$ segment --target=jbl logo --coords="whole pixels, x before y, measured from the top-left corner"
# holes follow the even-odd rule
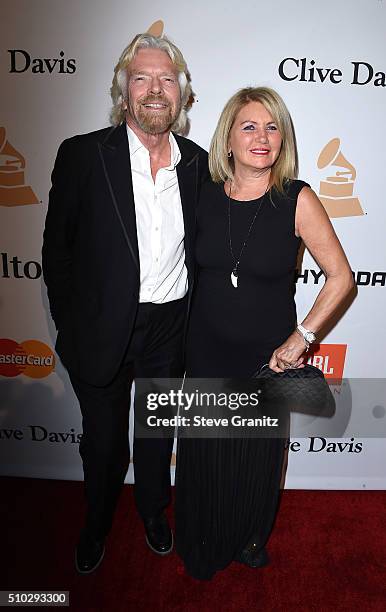
[[[316,367],[322,371],[326,378],[332,378],[339,381],[343,376],[347,346],[346,344],[322,344],[320,345],[315,345],[311,354],[307,361],[307,363]]]

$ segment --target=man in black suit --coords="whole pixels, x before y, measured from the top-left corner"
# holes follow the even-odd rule
[[[187,127],[186,106],[192,93],[186,63],[179,49],[167,39],[144,34],[137,36],[123,52],[116,67],[111,92],[114,104],[111,115],[113,127],[70,138],[61,144],[54,167],[43,243],[43,269],[52,315],[58,331],[56,349],[67,369],[82,412],[83,430],[80,451],[83,462],[87,508],[86,520],[76,550],[76,568],[81,573],[91,573],[101,563],[116,503],[129,464],[128,417],[131,385],[135,377],[180,377],[183,373],[183,337],[193,283],[195,211],[201,184],[207,176],[207,153],[193,142],[177,135]],[[167,554],[172,549],[173,539],[164,511],[170,500],[170,463],[173,440],[169,438],[150,439],[135,437],[134,448],[135,494],[136,505],[144,522],[147,544],[158,554]]]

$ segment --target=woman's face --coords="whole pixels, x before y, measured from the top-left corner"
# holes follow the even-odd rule
[[[253,170],[258,171],[270,169],[278,157],[280,153],[282,142],[282,138],[278,128],[271,115],[260,102],[253,101],[244,106],[239,112],[236,117],[230,132],[228,147],[228,151],[232,151],[235,167],[235,173]]]

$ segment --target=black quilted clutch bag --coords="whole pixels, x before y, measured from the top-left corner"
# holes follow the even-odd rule
[[[335,402],[334,397],[326,380],[320,369],[308,364],[303,368],[291,369],[287,369],[283,372],[277,373],[269,368],[267,363],[251,377],[258,379],[261,390],[261,400],[264,405],[280,406],[292,411],[321,416],[332,416],[335,411]]]

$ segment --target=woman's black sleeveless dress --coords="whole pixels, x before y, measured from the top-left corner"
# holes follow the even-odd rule
[[[196,260],[198,271],[189,325],[187,348],[187,376],[196,378],[249,377],[260,366],[268,362],[274,349],[281,345],[296,327],[295,288],[295,271],[300,239],[295,236],[295,213],[298,194],[307,183],[294,180],[287,183],[285,197],[274,190],[257,200],[245,201],[228,200],[222,184],[206,183],[202,188],[197,220]],[[270,534],[277,507],[284,447],[283,439],[268,438],[226,439],[217,438],[203,439],[179,438],[178,443],[176,480],[176,546],[189,574],[200,579],[210,579],[217,570],[225,568],[242,550],[253,535],[259,549],[264,546]],[[237,258],[258,206],[258,212],[239,264],[238,288],[233,287],[230,277],[234,265],[229,242],[229,216],[233,252]]]

